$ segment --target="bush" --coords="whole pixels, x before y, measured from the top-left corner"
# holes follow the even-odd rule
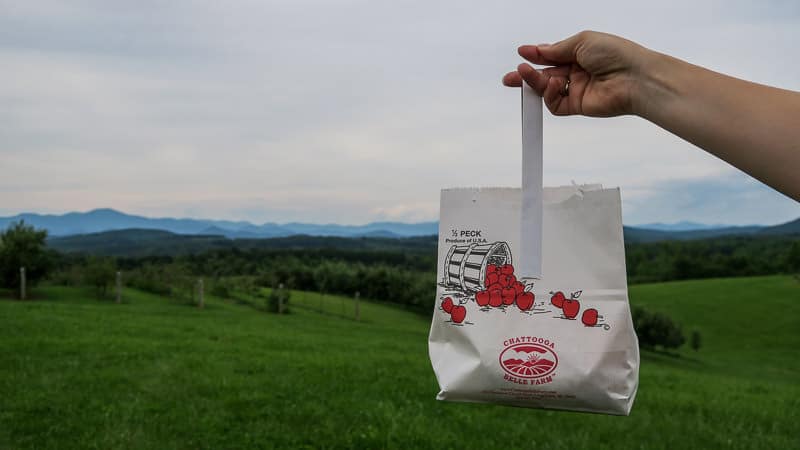
[[[697,351],[701,348],[702,342],[702,338],[700,332],[697,330],[693,330],[690,336],[690,344],[691,348],[695,351]]]
[[[84,270],[84,281],[91,286],[94,287],[101,296],[106,296],[109,286],[114,283],[116,275],[116,270],[113,260],[109,258],[95,257],[91,257],[88,261]]]
[[[84,284],[84,280],[83,271],[81,267],[77,265],[70,265],[70,266],[59,269],[48,276],[49,281],[54,284],[64,286],[79,286]]]
[[[28,285],[35,285],[40,279],[44,278],[52,267],[55,257],[52,252],[48,252],[45,248],[45,242],[47,235],[47,230],[38,230],[21,221],[12,224],[0,234],[0,286],[18,290],[21,284],[20,268],[25,267],[26,281]]]
[[[647,348],[652,348],[661,347],[664,349],[676,349],[680,347],[686,342],[681,327],[665,314],[657,312],[653,313],[639,307],[634,307],[632,310],[633,323],[638,337],[640,346]]]
[[[231,298],[231,289],[230,282],[225,279],[219,278],[214,281],[210,290],[211,295],[224,299],[228,299]]]
[[[274,313],[282,313],[284,314],[289,312],[288,305],[290,297],[290,290],[281,287],[276,289],[273,288],[266,299],[266,311]]]
[[[168,296],[171,294],[171,289],[169,284],[165,279],[162,268],[154,265],[147,264],[137,269],[127,273],[125,284],[134,288],[157,295]]]

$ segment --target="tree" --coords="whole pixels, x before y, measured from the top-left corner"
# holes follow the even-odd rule
[[[109,258],[99,257],[90,257],[84,270],[84,278],[87,283],[92,286],[103,296],[107,295],[108,287],[115,281],[116,270],[113,260]]]
[[[19,291],[20,283],[20,268],[25,267],[27,284],[33,285],[46,276],[53,264],[53,257],[50,252],[46,250],[45,243],[47,236],[47,231],[43,229],[38,230],[22,221],[12,224],[0,234],[0,285]]]
[[[268,312],[279,313],[289,313],[288,304],[290,297],[290,291],[281,285],[279,288],[273,288],[266,299],[266,307]]]
[[[670,317],[665,314],[658,312],[651,312],[639,307],[632,307],[632,317],[635,330],[639,340],[640,345],[647,348],[653,348],[660,346],[665,349],[677,349],[685,343],[685,338],[682,332],[680,325],[672,321]]]
[[[800,241],[793,242],[788,254],[786,264],[789,271],[800,272]]]
[[[690,337],[690,344],[691,348],[695,351],[697,351],[701,348],[702,342],[701,334],[700,334],[699,330],[693,330]]]

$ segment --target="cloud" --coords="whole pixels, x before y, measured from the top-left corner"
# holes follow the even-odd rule
[[[706,223],[720,223],[736,225],[757,224],[776,224],[795,219],[800,215],[800,204],[750,177],[741,173],[734,173],[726,176],[706,179],[677,179],[665,181],[644,187],[640,190],[632,189],[633,195],[625,201],[624,216],[627,223],[636,224],[651,222],[669,222],[678,217],[691,221]]]
[[[131,212],[160,216],[181,215],[280,222],[293,221],[360,223],[379,219],[424,220],[436,219],[439,188],[454,186],[515,186],[519,184],[519,95],[498,85],[501,74],[517,65],[516,44],[557,39],[584,28],[605,29],[720,71],[800,90],[800,63],[789,57],[800,34],[798,9],[793,2],[747,3],[679,1],[661,4],[629,1],[571,4],[569,20],[547,20],[563,14],[563,6],[518,1],[503,3],[479,2],[257,1],[235,2],[189,1],[120,3],[96,0],[17,2],[0,0],[0,168],[0,204],[5,212],[36,211],[54,212],[108,206]],[[715,182],[774,206],[764,220],[792,213],[783,196],[734,176],[734,169],[658,128],[637,118],[595,119],[545,117],[546,183],[594,182],[622,186],[627,221],[698,219],[704,207],[677,201],[691,185],[697,202],[712,204],[729,191],[714,190]],[[725,214],[732,223],[748,222],[755,215],[738,207]]]

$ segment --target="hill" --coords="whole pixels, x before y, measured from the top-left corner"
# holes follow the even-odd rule
[[[51,237],[91,234],[129,229],[140,230],[160,230],[178,234],[222,236],[231,239],[252,239],[282,237],[297,235],[341,237],[382,237],[395,238],[438,235],[438,222],[427,222],[412,224],[396,222],[377,222],[361,225],[289,223],[285,224],[267,223],[256,225],[248,222],[192,219],[150,218],[127,214],[111,209],[97,209],[84,213],[74,212],[61,215],[22,214],[11,217],[0,218],[0,229],[6,228],[10,223],[22,220],[37,227],[47,229]],[[768,234],[775,235],[800,235],[800,218],[788,223],[770,226],[720,227],[684,222],[673,224],[652,224],[636,227],[624,226],[625,239],[627,243],[704,239],[723,236]]]
[[[707,229],[727,228],[730,225],[720,224],[707,224],[690,221],[679,221],[674,223],[667,223],[659,222],[635,225],[636,228],[665,231],[685,231]]]
[[[632,303],[666,311],[689,327],[701,329],[705,345],[698,353],[683,350],[681,358],[644,351],[637,400],[629,418],[435,401],[436,383],[427,355],[428,320],[392,307],[362,302],[362,322],[335,315],[351,316],[354,305],[350,299],[294,291],[292,314],[277,316],[208,296],[206,310],[177,305],[162,298],[126,289],[124,305],[97,300],[91,290],[51,287],[36,289],[37,301],[0,301],[0,448],[481,448],[519,447],[563,449],[798,448],[797,423],[800,406],[800,359],[795,357],[800,323],[800,284],[789,276],[644,285],[631,288]],[[326,314],[313,311],[322,302]]]
[[[631,227],[625,226],[623,231],[626,243],[635,243],[669,241],[697,240],[731,236],[763,236],[770,235],[800,236],[800,218],[789,222],[772,226],[754,226],[732,227],[671,231]]]
[[[73,212],[61,215],[48,215],[25,213],[10,217],[0,218],[0,229],[6,228],[10,223],[22,220],[39,228],[47,229],[51,236],[63,236],[94,233],[126,229],[146,229],[167,231],[177,234],[187,234],[220,235],[230,238],[258,238],[283,237],[302,234],[307,235],[347,237],[373,236],[388,237],[405,237],[438,234],[438,222],[427,222],[412,224],[396,222],[377,222],[361,225],[287,223],[287,224],[266,223],[258,225],[243,221],[206,220],[200,219],[151,218],[123,213],[112,209],[104,208],[85,212]]]
[[[214,250],[233,249],[313,249],[330,248],[350,250],[395,250],[400,251],[435,250],[437,242],[436,236],[428,236],[397,238],[393,237],[366,237],[352,238],[297,235],[277,238],[232,239],[219,235],[182,235],[161,230],[139,229],[127,229],[80,235],[47,238],[47,244],[50,248],[67,253],[80,253],[127,257],[138,257],[162,255],[172,256],[201,253]]]

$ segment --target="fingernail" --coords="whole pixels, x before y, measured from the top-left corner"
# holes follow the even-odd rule
[[[551,44],[545,43],[541,44],[537,44],[536,47],[541,48],[547,49],[548,48],[552,45]]]

